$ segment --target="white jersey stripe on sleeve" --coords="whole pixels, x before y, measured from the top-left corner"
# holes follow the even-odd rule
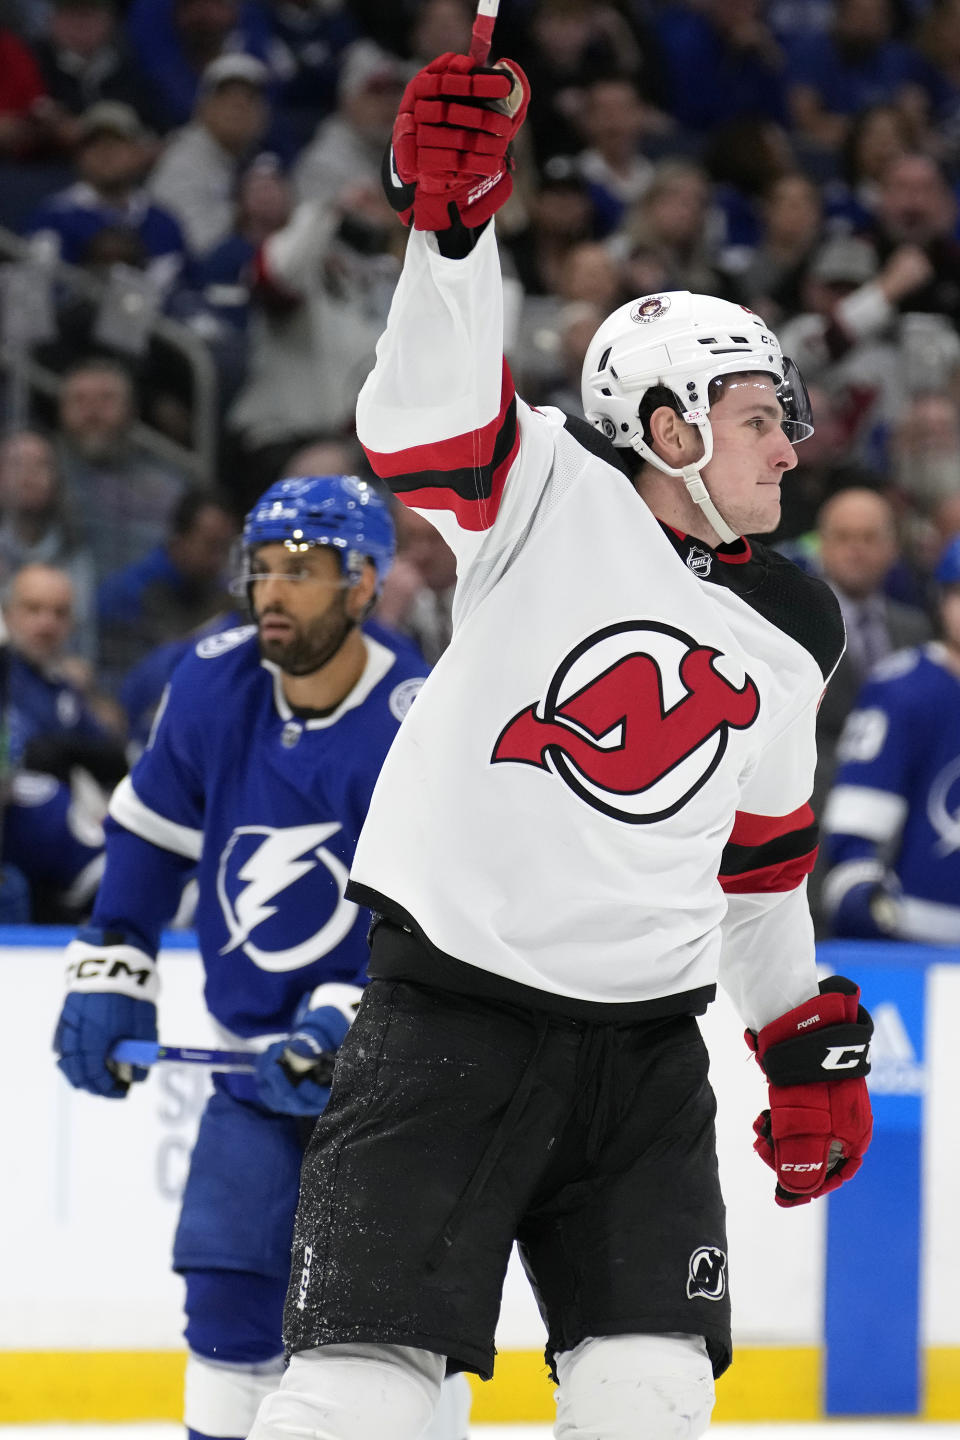
[[[199,859],[202,851],[203,832],[177,823],[158,814],[143,803],[135,791],[128,775],[118,785],[111,798],[108,811],[111,817],[133,833],[161,848],[194,860]]]
[[[823,827],[825,832],[860,836],[878,843],[888,842],[898,834],[907,814],[907,802],[902,796],[871,787],[851,785],[837,785],[831,793],[824,812]]]

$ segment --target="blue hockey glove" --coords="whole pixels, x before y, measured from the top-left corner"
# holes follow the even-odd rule
[[[56,1028],[53,1045],[60,1068],[72,1086],[110,1098],[121,1098],[127,1094],[131,1082],[145,1079],[149,1071],[141,1067],[111,1067],[107,1059],[116,1042],[123,1039],[157,1040],[156,1001],[158,986],[155,959],[127,942],[122,936],[87,928],[66,948],[68,990]]]
[[[329,1098],[335,1055],[347,1033],[362,992],[356,987],[337,984],[319,986],[309,998],[292,1034],[270,1045],[258,1058],[255,1078],[259,1101],[269,1109],[279,1113],[302,1116],[319,1115],[325,1107]]]

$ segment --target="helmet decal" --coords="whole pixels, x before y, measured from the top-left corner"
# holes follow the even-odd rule
[[[669,310],[671,303],[669,295],[658,295],[647,297],[634,303],[630,310],[630,319],[638,323],[648,323],[659,318]]]

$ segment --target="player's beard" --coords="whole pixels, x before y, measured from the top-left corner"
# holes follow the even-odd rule
[[[339,650],[358,622],[348,614],[346,592],[340,592],[327,612],[306,625],[301,625],[285,612],[275,610],[264,613],[282,614],[293,625],[293,633],[289,638],[264,640],[262,633],[258,636],[260,651],[263,658],[277,665],[283,672],[292,676],[303,676],[313,673],[330,661]]]

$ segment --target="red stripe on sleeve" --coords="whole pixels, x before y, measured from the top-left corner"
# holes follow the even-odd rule
[[[497,437],[515,393],[513,378],[507,363],[504,358],[499,412],[489,423],[479,429],[450,438],[391,452],[377,452],[364,446],[365,453],[375,473],[384,480],[418,471],[458,470],[465,467],[488,465],[492,459]],[[404,496],[408,503],[415,503]]]
[[[803,829],[815,823],[815,816],[808,802],[786,816],[766,816],[737,811],[729,843],[749,847],[756,847],[793,831]]]
[[[769,893],[790,891],[797,888],[814,867],[818,851],[817,846],[802,856],[751,871],[729,876],[718,876],[722,891],[729,894]]]
[[[519,426],[511,448],[505,459],[491,474],[490,494],[486,496],[479,495],[469,501],[454,490],[435,485],[418,490],[406,490],[397,496],[405,505],[422,510],[440,509],[450,511],[454,514],[460,527],[468,531],[480,531],[490,528],[496,520],[506,478],[519,450],[520,437]]]

